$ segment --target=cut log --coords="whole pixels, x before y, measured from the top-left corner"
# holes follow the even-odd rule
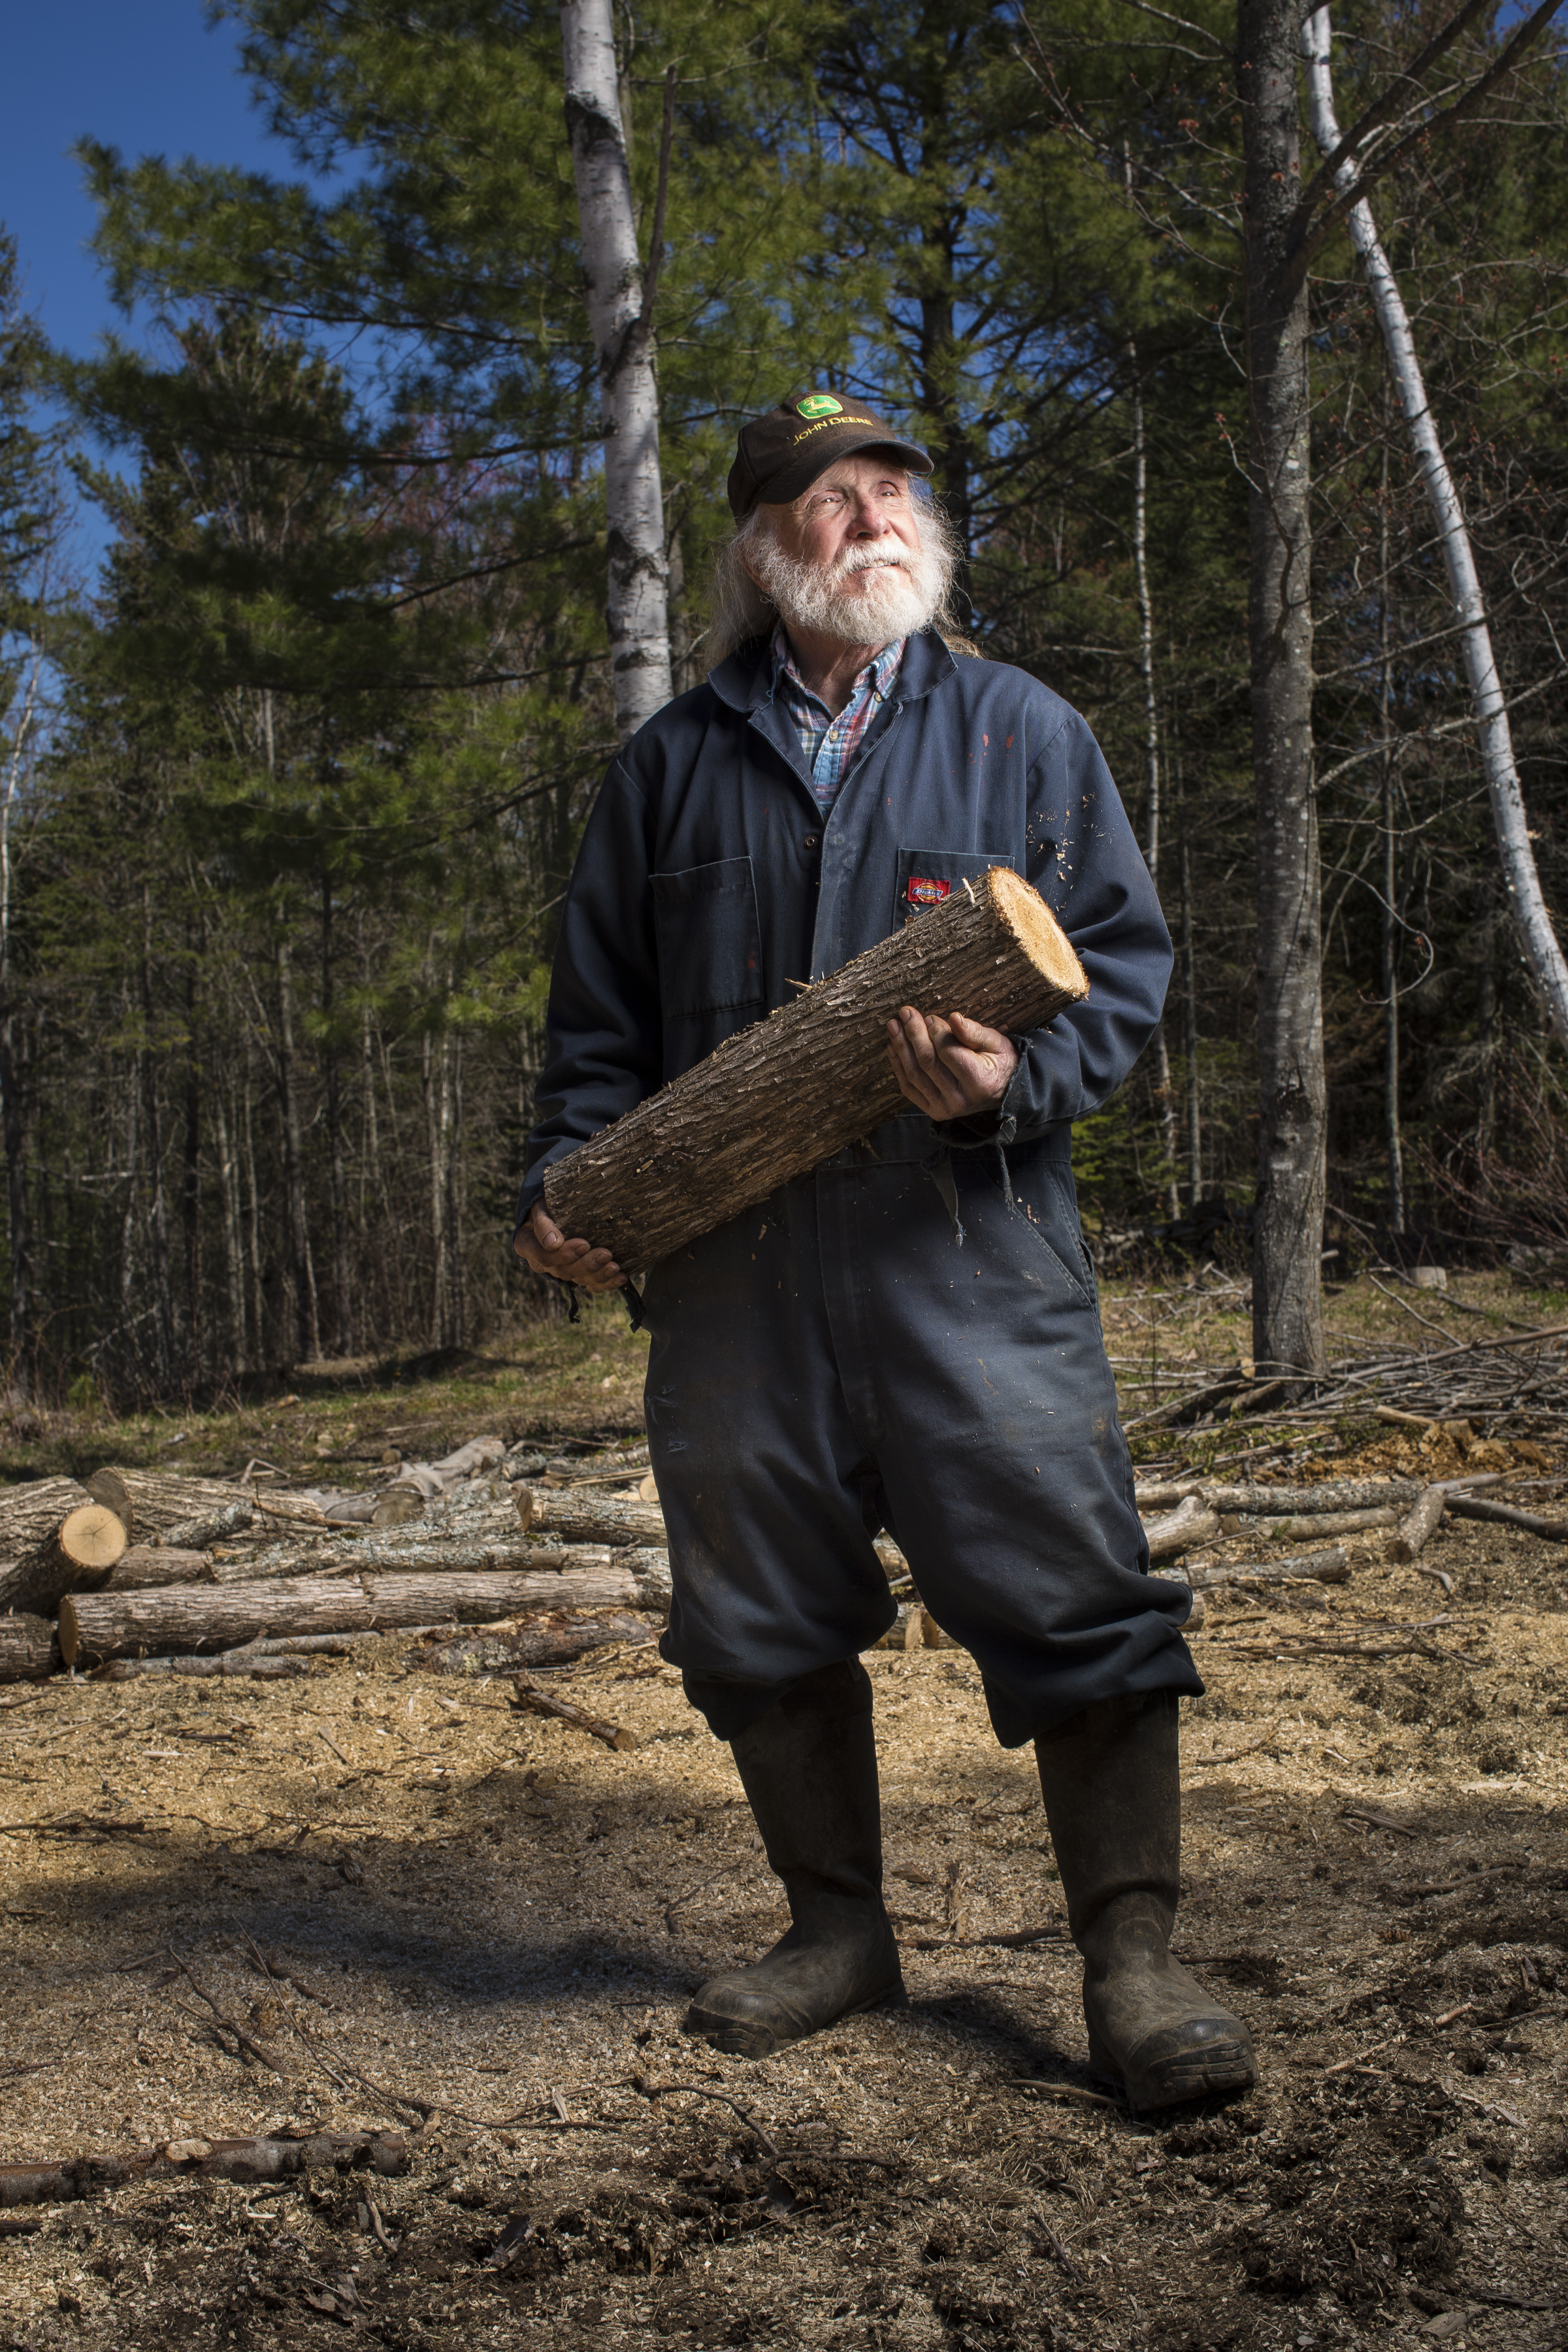
[[[584,1617],[552,1610],[492,1624],[455,1641],[444,1637],[427,1641],[424,1649],[409,1653],[408,1664],[447,1675],[489,1674],[529,1667],[557,1667],[607,1645],[647,1646],[657,1638],[655,1620],[616,1611]]]
[[[663,1545],[667,1540],[664,1517],[659,1505],[571,1490],[533,1489],[521,1484],[511,1489],[521,1526],[530,1531],[555,1536],[567,1542],[588,1542],[611,1545]]]
[[[251,1502],[242,1496],[219,1507],[208,1507],[198,1510],[190,1517],[169,1527],[158,1538],[159,1546],[173,1549],[204,1550],[214,1544],[241,1533],[251,1526],[254,1515]]]
[[[634,1274],[727,1221],[908,1107],[888,1058],[886,1022],[905,1003],[927,1012],[960,1012],[1012,1034],[1035,1029],[1088,993],[1088,982],[1068,941],[1037,892],[1005,866],[994,866],[772,1014],[728,1038],[713,1055],[550,1168],[545,1176],[546,1206],[564,1232],[610,1249],[623,1268]]]
[[[233,1486],[216,1481],[132,1468],[116,1464],[105,1475],[120,1481],[129,1496],[133,1513],[132,1525],[140,1542],[155,1544],[186,1523],[233,1508],[237,1504],[250,1501]]]
[[[1342,1481],[1300,1488],[1203,1481],[1202,1492],[1211,1506],[1221,1512],[1261,1516],[1300,1517],[1388,1507],[1406,1507],[1419,1498],[1426,1482],[1413,1478],[1393,1478],[1384,1480]]]
[[[1388,1556],[1393,1561],[1414,1562],[1441,1522],[1447,1496],[1439,1486],[1432,1486],[1425,1490],[1403,1522],[1388,1548]]]
[[[86,1491],[94,1501],[100,1503],[117,1517],[125,1529],[128,1544],[134,1544],[136,1533],[134,1500],[121,1475],[116,1469],[106,1467],[94,1472],[85,1482]]]
[[[1190,1479],[1168,1480],[1134,1485],[1134,1503],[1139,1511],[1173,1509],[1190,1496],[1203,1496],[1206,1491],[1203,1480],[1194,1477]]]
[[[173,1584],[213,1581],[213,1561],[205,1549],[176,1549],[160,1546],[133,1545],[128,1548],[115,1565],[104,1589],[125,1592]]]
[[[94,1670],[93,1680],[119,1681],[167,1673],[181,1676],[222,1676],[250,1679],[284,1679],[308,1676],[310,1670],[304,1659],[278,1654],[253,1644],[213,1655],[185,1654],[176,1656],[117,1658]]]
[[[283,1579],[244,1584],[177,1586],[145,1592],[69,1595],[62,1601],[58,1646],[67,1664],[93,1665],[117,1656],[222,1651],[268,1636],[363,1632],[443,1623],[489,1623],[534,1609],[658,1608],[668,1590],[664,1555],[624,1554],[615,1564],[570,1573],[400,1574]],[[643,1560],[641,1572],[621,1563]]]
[[[607,1545],[542,1547],[530,1544],[521,1528],[503,1520],[495,1533],[442,1535],[422,1525],[406,1537],[378,1538],[333,1530],[316,1540],[266,1546],[239,1556],[213,1560],[213,1578],[220,1583],[251,1582],[264,1578],[377,1571],[436,1574],[538,1570],[591,1564],[585,1554],[609,1556]]]
[[[1219,1515],[1208,1508],[1195,1496],[1187,1497],[1172,1515],[1148,1522],[1144,1529],[1151,1562],[1173,1558],[1201,1543],[1212,1540],[1220,1531]]]
[[[1191,1589],[1206,1591],[1233,1584],[1280,1582],[1301,1579],[1339,1585],[1350,1581],[1351,1572],[1343,1547],[1334,1546],[1320,1551],[1280,1561],[1214,1567],[1194,1574]]]
[[[86,1487],[70,1478],[56,1477],[30,1481],[0,1494],[0,1563],[14,1561],[34,1553],[51,1538],[67,1513],[94,1499]]]
[[[1394,1525],[1399,1514],[1393,1507],[1294,1517],[1250,1517],[1227,1515],[1223,1523],[1226,1534],[1238,1534],[1275,1541],[1310,1541],[1326,1537],[1364,1533]]]
[[[104,1583],[127,1546],[123,1526],[111,1511],[84,1496],[67,1510],[33,1549],[0,1565],[0,1607],[47,1616],[54,1614],[62,1594],[74,1589],[92,1590]],[[54,1487],[69,1482],[39,1482]]]
[[[0,1615],[0,1682],[43,1680],[62,1664],[55,1625],[40,1616],[20,1613]]]

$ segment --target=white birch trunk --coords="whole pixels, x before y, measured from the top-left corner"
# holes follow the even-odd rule
[[[1568,967],[1544,900],[1529,834],[1503,689],[1497,670],[1483,598],[1458,487],[1447,464],[1429,407],[1408,315],[1365,198],[1350,210],[1347,226],[1376,310],[1394,379],[1439,534],[1450,589],[1462,629],[1461,639],[1476,715],[1479,748],[1510,906],[1532,974],[1560,1042],[1568,1046]],[[1331,80],[1331,10],[1324,5],[1307,18],[1302,38],[1313,137],[1326,157],[1341,143]],[[1352,184],[1361,167],[1352,154],[1341,163],[1333,177],[1341,190]]]
[[[601,387],[608,552],[608,620],[617,730],[623,741],[671,698],[668,627],[668,586],[659,451],[657,382],[618,90],[611,0],[563,0],[561,11],[564,70],[564,109],[575,176],[587,307]]]

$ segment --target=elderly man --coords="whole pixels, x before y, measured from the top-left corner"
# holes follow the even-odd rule
[[[653,1335],[646,1397],[650,1451],[669,1532],[674,1601],[662,1651],[734,1759],[794,1924],[766,1958],[701,1987],[686,2023],[721,2050],[762,2057],[845,2014],[903,1997],[897,1947],[884,1907],[871,1684],[858,1658],[894,1616],[872,1538],[886,1527],[906,1552],[925,1605],[976,1659],[1000,1742],[1034,1745],[1072,1933],[1082,1953],[1090,2062],[1147,2108],[1252,2082],[1248,2035],[1168,1953],[1179,1885],[1178,1697],[1203,1689],[1179,1630],[1191,1604],[1183,1586],[1151,1578],[1073,1192],[1069,1126],[1111,1095],[1155,1024],[1171,955],[1154,890],[1102,758],[1084,720],[1033,677],[949,645],[950,536],[922,491],[929,458],[861,404],[816,392],[744,426],[728,488],[738,528],[721,564],[712,673],[644,727],[614,762],[589,820],[563,916],[516,1247],[536,1270],[597,1290],[624,1279],[594,1235],[563,1235],[542,1200],[546,1168],[720,1044],[997,862],[1028,877],[1057,913],[1091,982],[1088,1000],[1027,1036],[902,1008],[887,1045],[909,1110],[648,1274],[642,1306]]]

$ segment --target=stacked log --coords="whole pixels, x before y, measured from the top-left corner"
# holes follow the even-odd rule
[[[0,1681],[44,1680],[62,1664],[54,1623],[40,1616],[20,1613],[0,1615]]]
[[[521,1528],[532,1533],[549,1533],[567,1542],[588,1542],[612,1545],[662,1545],[667,1540],[664,1515],[659,1504],[571,1490],[553,1490],[520,1485],[512,1490]]]
[[[118,1517],[73,1479],[53,1478],[31,1482],[0,1496],[0,1612],[14,1611],[46,1616],[52,1613],[63,1594],[74,1588],[89,1589],[104,1580],[126,1548],[126,1530]]]
[[[668,1593],[662,1555],[626,1552],[621,1559],[562,1570],[415,1573],[300,1577],[226,1585],[188,1585],[123,1594],[111,1591],[68,1596],[60,1604],[59,1651],[68,1665],[95,1665],[115,1657],[216,1651],[280,1634],[363,1633],[441,1623],[483,1624],[532,1611],[662,1608]]]

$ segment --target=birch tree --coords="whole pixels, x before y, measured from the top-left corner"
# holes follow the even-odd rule
[[[1350,205],[1345,222],[1373,304],[1414,456],[1431,507],[1456,614],[1474,709],[1479,751],[1510,905],[1527,961],[1559,1040],[1568,1047],[1568,967],[1543,896],[1531,839],[1503,688],[1499,675],[1482,591],[1458,487],[1446,459],[1428,400],[1409,318],[1366,196],[1362,194]],[[1332,91],[1331,11],[1322,5],[1306,19],[1302,38],[1312,131],[1336,189],[1342,194],[1358,187],[1363,167],[1356,141],[1341,139]]]
[[[667,80],[664,138],[647,267],[639,261],[626,134],[621,113],[611,0],[563,0],[561,14],[565,84],[564,103],[578,203],[586,303],[600,385],[608,555],[607,615],[617,733],[624,741],[671,698],[668,623],[668,572],[659,449],[659,415],[652,324],[663,235],[674,85]]]

